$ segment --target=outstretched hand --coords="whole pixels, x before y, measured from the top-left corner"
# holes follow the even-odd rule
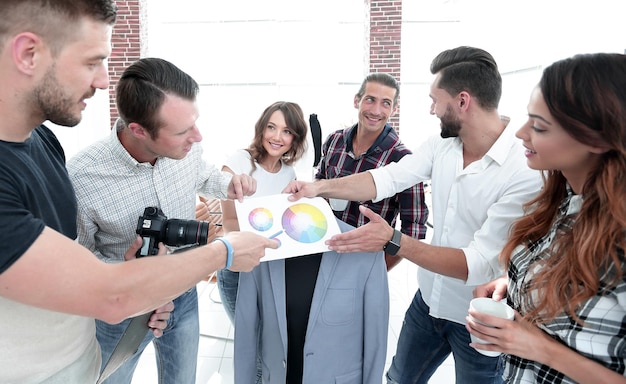
[[[251,232],[244,232],[234,231],[228,233],[225,237],[231,244],[234,251],[233,262],[229,269],[233,271],[245,272],[249,272],[260,263],[260,259],[265,255],[265,248],[277,249],[279,244],[277,240],[270,239]]]
[[[319,192],[316,187],[318,183],[314,182],[308,182],[296,180],[292,180],[283,190],[282,193],[287,193],[291,194],[288,198],[289,201],[296,201],[304,197],[317,197]]]
[[[368,223],[353,230],[340,234],[334,236],[326,242],[330,249],[334,250],[340,253],[353,252],[374,252],[381,251],[385,245],[391,238],[393,234],[393,228],[380,216],[362,205],[358,207],[362,214],[369,219]]]

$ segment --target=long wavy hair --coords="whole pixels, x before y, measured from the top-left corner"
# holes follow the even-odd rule
[[[280,110],[283,113],[285,121],[293,136],[291,148],[283,155],[282,161],[287,165],[291,165],[301,158],[305,152],[307,147],[306,138],[308,130],[308,126],[304,118],[302,109],[298,104],[291,102],[279,101],[272,104],[266,108],[258,120],[255,125],[255,135],[253,140],[247,150],[251,154],[252,172],[256,169],[256,163],[260,163],[269,155],[263,146],[263,138],[265,130],[273,113]]]
[[[624,276],[624,251],[626,247],[626,55],[620,54],[599,53],[580,55],[556,62],[544,70],[539,86],[551,114],[572,137],[582,143],[607,149],[591,172],[582,189],[583,203],[571,230],[559,233],[550,250],[552,256],[546,259],[542,269],[534,276],[529,289],[542,293],[524,301],[529,309],[525,316],[529,320],[536,323],[548,322],[564,311],[577,321],[581,321],[575,312],[578,305],[602,291],[611,290]],[[567,193],[566,188],[567,181],[559,170],[543,171],[544,187],[537,197],[525,205],[527,214],[512,225],[510,236],[501,254],[501,261],[508,266],[516,246],[529,244],[543,237],[549,232],[558,212],[558,208]],[[609,282],[600,280],[601,276],[609,276]]]

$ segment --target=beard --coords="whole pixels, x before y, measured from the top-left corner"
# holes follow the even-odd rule
[[[59,125],[71,127],[75,126],[81,121],[82,117],[81,111],[76,112],[72,111],[77,108],[77,102],[70,96],[64,92],[64,88],[57,79],[55,73],[56,66],[54,65],[48,69],[41,82],[34,90],[34,100],[42,114],[44,119]],[[83,98],[87,98],[93,96],[93,92]]]
[[[444,114],[440,119],[441,123],[441,137],[443,138],[458,137],[461,129],[461,123],[458,119],[454,114],[449,104]]]

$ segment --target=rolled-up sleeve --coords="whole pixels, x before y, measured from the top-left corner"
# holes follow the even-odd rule
[[[430,180],[431,176],[435,141],[429,140],[410,154],[405,156],[396,163],[392,163],[380,168],[369,170],[376,187],[376,198],[372,201],[376,202],[394,195],[418,183]]]

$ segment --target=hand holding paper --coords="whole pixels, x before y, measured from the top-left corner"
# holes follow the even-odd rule
[[[267,249],[265,255],[260,261],[280,259],[328,251],[329,249],[325,242],[340,231],[334,215],[326,200],[320,197],[312,198],[304,198],[294,202],[288,200],[289,194],[278,194],[262,197],[245,199],[243,202],[235,201],[238,222],[241,231],[250,231],[265,237],[277,240],[280,244],[278,249]]]

